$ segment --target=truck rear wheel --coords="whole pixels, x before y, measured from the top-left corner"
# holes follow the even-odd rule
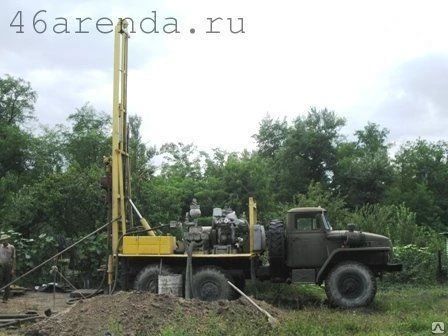
[[[206,267],[199,270],[193,275],[192,284],[193,297],[205,301],[213,301],[222,299],[227,300],[231,299],[233,294],[233,290],[227,282],[228,280],[232,281],[222,270],[215,268],[210,267]]]
[[[365,306],[371,303],[375,296],[377,287],[376,280],[370,269],[361,263],[348,261],[337,265],[330,272],[325,282],[325,288],[327,296],[331,305],[346,308],[351,308]]]
[[[148,291],[154,293],[158,293],[158,279],[159,275],[170,275],[170,270],[164,266],[160,271],[160,267],[157,265],[149,265],[141,270],[137,276],[135,282],[135,289],[142,291]]]

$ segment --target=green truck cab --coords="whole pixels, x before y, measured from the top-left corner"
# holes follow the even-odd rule
[[[402,264],[391,264],[392,246],[390,239],[381,235],[356,231],[353,224],[349,224],[347,230],[333,230],[326,210],[320,207],[305,207],[288,210],[285,224],[282,220],[272,220],[268,228],[269,276],[273,282],[290,282],[324,284],[329,301],[331,305],[348,308],[367,305],[372,302],[375,296],[377,287],[376,278],[385,272],[393,272],[402,270]]]

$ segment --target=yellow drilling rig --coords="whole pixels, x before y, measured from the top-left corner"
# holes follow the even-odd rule
[[[213,224],[205,227],[197,225],[197,217],[201,215],[199,205],[193,202],[185,220],[182,224],[184,231],[182,241],[177,241],[174,235],[157,235],[137,209],[131,198],[129,153],[128,145],[127,101],[128,50],[128,36],[127,21],[120,19],[115,29],[114,58],[113,111],[112,155],[105,159],[109,190],[111,229],[111,251],[108,261],[108,286],[111,291],[117,279],[121,280],[121,286],[126,289],[132,288],[157,292],[159,275],[182,275],[182,289],[187,297],[197,297],[207,300],[230,298],[234,293],[227,283],[228,279],[243,287],[244,279],[250,277],[255,264],[259,262],[259,255],[264,249],[265,242],[264,227],[256,223],[256,205],[253,199],[249,199],[249,221],[237,218],[234,212],[226,209],[214,208]],[[139,218],[141,229],[137,232],[128,228],[134,227],[132,222],[133,213]],[[251,238],[243,245],[240,231]]]

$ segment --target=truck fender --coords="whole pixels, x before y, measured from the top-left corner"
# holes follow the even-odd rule
[[[363,247],[359,248],[338,248],[332,251],[332,252],[324,263],[319,270],[316,277],[316,284],[322,284],[331,268],[336,264],[343,260],[351,259],[348,255],[354,254],[358,254],[358,256],[361,254],[371,253],[378,252],[389,252],[391,248],[387,247]]]

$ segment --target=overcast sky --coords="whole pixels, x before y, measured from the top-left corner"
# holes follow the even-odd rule
[[[310,107],[327,108],[346,118],[348,127],[344,131],[348,135],[365,126],[369,120],[391,130],[389,141],[398,143],[420,137],[431,140],[446,139],[446,125],[448,125],[448,1],[259,1],[219,0],[142,1],[19,1],[19,0],[3,0],[0,13],[0,76],[6,73],[29,81],[39,96],[35,111],[41,124],[52,125],[65,122],[68,116],[88,101],[98,110],[110,113],[112,104],[113,33],[104,33],[112,28],[103,24],[98,29],[95,22],[115,24],[118,17],[132,17],[135,26],[129,44],[128,112],[143,117],[143,132],[146,143],[159,146],[166,142],[195,143],[201,150],[218,147],[231,151],[256,148],[251,136],[257,132],[259,122],[267,115],[291,120],[306,113]],[[164,26],[176,20],[178,33],[164,33]],[[160,33],[149,33],[153,28],[151,20],[156,17],[156,28]],[[221,33],[210,33],[210,18],[215,19],[213,29]],[[54,31],[64,31],[63,22],[67,21],[67,33],[56,34]],[[165,27],[166,30],[173,31],[173,24]],[[244,33],[231,33],[243,29]]]

